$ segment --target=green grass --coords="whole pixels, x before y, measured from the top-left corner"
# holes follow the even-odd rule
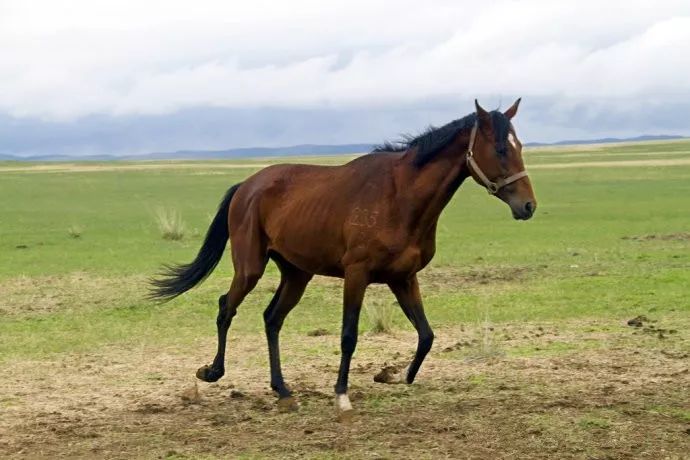
[[[610,422],[606,419],[588,416],[586,416],[579,419],[578,422],[579,427],[585,429],[607,429],[611,427]]]
[[[688,216],[690,205],[690,165],[674,167],[535,169],[531,174],[539,204],[535,218],[528,222],[514,222],[507,207],[473,183],[467,182],[444,211],[438,229],[437,254],[431,268],[444,275],[442,285],[434,287],[435,275],[423,277],[421,285],[430,322],[435,326],[482,322],[487,314],[493,323],[529,321],[557,321],[580,318],[614,318],[621,321],[639,314],[652,314],[660,320],[686,315],[690,310],[690,242],[686,239],[624,239],[632,236],[681,234],[690,231]],[[84,287],[93,291],[81,302],[78,282],[68,297],[72,303],[44,314],[21,313],[0,317],[0,359],[75,351],[111,344],[162,343],[185,346],[213,332],[217,294],[227,289],[231,271],[227,257],[204,286],[163,307],[146,301],[144,279],[154,274],[161,263],[189,261],[196,253],[216,206],[226,189],[256,170],[252,169],[213,169],[218,162],[207,162],[207,168],[131,171],[53,172],[0,171],[2,208],[0,223],[0,293],[8,293],[19,278],[61,277],[77,272],[89,277],[110,279],[108,284]],[[339,331],[341,290],[333,283],[315,282],[309,288],[303,302],[287,319],[285,333],[303,334],[318,327]],[[277,282],[277,270],[271,265],[257,290],[243,304],[233,326],[233,334],[262,332],[261,314]],[[594,152],[599,158],[620,160],[645,158],[640,152],[667,152],[688,157],[690,141],[605,147]],[[183,215],[189,231],[181,241],[161,239],[154,212],[159,208],[173,208]],[[566,150],[539,150],[526,154],[527,165],[587,161]],[[35,293],[25,292],[19,300],[40,302],[44,296],[60,295],[38,284]],[[382,287],[367,293],[371,302],[393,302],[393,296]],[[141,285],[129,287],[123,296],[119,281],[136,274]],[[410,328],[407,321],[396,309],[392,329]],[[326,164],[343,160],[338,157],[303,158]],[[472,272],[490,277],[486,284],[471,277]],[[267,163],[266,158],[242,162]],[[519,355],[529,351],[517,349],[511,353]],[[69,229],[80,229],[76,238]]]
[[[351,395],[361,420],[348,428],[332,423],[331,385],[338,367],[342,293],[341,282],[317,277],[284,325],[281,346],[283,367],[303,406],[298,414],[279,414],[271,408],[262,314],[279,281],[273,265],[240,308],[231,328],[226,378],[216,385],[199,385],[205,402],[189,408],[178,401],[197,367],[214,354],[217,296],[227,290],[232,270],[227,256],[206,283],[166,305],[145,301],[147,279],[164,263],[189,261],[197,251],[224,190],[257,169],[225,167],[235,162],[213,161],[171,169],[39,172],[6,170],[24,164],[0,163],[0,366],[8,374],[0,402],[10,418],[11,452],[39,451],[44,454],[176,458],[285,458],[360,458],[371,455],[422,458],[505,455],[593,458],[634,456],[641,452],[678,454],[689,419],[687,393],[683,391],[690,324],[690,165],[554,169],[553,164],[690,157],[690,141],[591,147],[536,149],[525,155],[530,171],[539,204],[534,220],[516,223],[505,205],[468,181],[445,210],[439,224],[436,259],[419,277],[426,310],[437,339],[415,385],[374,386],[371,378],[382,365],[405,365],[415,349],[413,330],[385,286],[370,286],[365,300],[372,308],[393,305],[389,334],[371,333],[377,315],[362,314],[360,342],[351,373]],[[155,210],[174,209],[185,220],[184,238],[176,241],[162,238]],[[346,157],[239,160],[257,166],[276,161],[305,161],[336,165]],[[644,314],[653,328],[629,328],[626,320]],[[47,401],[55,411],[30,425]],[[227,398],[231,387],[245,394],[243,399]],[[82,414],[80,419],[60,415],[64,409]],[[315,329],[326,329],[326,337],[309,336]],[[149,404],[164,412],[146,412]],[[101,166],[138,165],[124,162]]]
[[[674,418],[681,422],[690,423],[690,410],[686,408],[686,409],[674,407],[656,406],[649,409],[649,411],[653,413],[657,413]]]

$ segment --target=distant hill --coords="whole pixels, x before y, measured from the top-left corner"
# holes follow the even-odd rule
[[[63,162],[86,161],[112,161],[125,159],[124,157],[109,155],[85,155],[87,156],[77,155],[72,156],[68,155],[43,155],[21,156],[17,156],[0,153],[0,161],[16,161],[39,162]]]
[[[643,135],[641,136],[626,138],[605,138],[590,140],[565,140],[552,143],[548,143],[530,142],[523,145],[527,146],[550,146],[573,145],[600,144],[628,142],[655,141],[673,140],[686,138],[685,136],[673,135]]]
[[[375,144],[353,144],[331,145],[304,144],[294,146],[270,148],[265,147],[240,148],[224,150],[184,150],[172,152],[161,152],[137,155],[114,156],[110,155],[88,155],[84,156],[54,155],[37,155],[25,157],[14,156],[0,153],[0,161],[96,161],[133,160],[191,160],[228,159],[279,156],[330,155],[360,153],[370,152]]]
[[[161,159],[219,159],[276,156],[319,155],[326,155],[359,153],[370,152],[373,148],[374,144],[354,144],[332,145],[303,144],[294,146],[269,148],[265,147],[240,148],[215,151],[201,151],[187,150],[172,152],[154,153],[142,155],[121,157],[124,159],[144,159],[148,160]]]
[[[266,147],[239,148],[223,150],[186,150],[122,156],[102,155],[73,156],[67,155],[39,155],[23,157],[0,153],[0,161],[104,161],[127,160],[193,160],[216,159],[228,159],[281,156],[330,155],[361,153],[372,151],[375,144],[353,144],[331,145],[304,144],[294,146],[270,148]],[[590,140],[567,140],[551,143],[528,142],[524,146],[554,146],[630,142],[675,140],[685,138],[684,136],[670,135],[643,135],[630,138],[606,138]]]

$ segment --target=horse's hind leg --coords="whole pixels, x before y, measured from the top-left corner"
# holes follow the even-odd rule
[[[268,343],[271,379],[271,387],[279,395],[279,410],[293,410],[297,408],[297,404],[283,379],[280,360],[279,341],[279,334],[285,318],[300,300],[306,287],[313,275],[302,271],[284,261],[280,262],[277,261],[281,272],[281,283],[271,302],[264,313],[265,329]]]
[[[211,365],[206,365],[198,369],[196,376],[200,379],[207,382],[215,382],[224,375],[224,366],[227,334],[238,307],[247,295],[256,285],[263,274],[267,260],[265,248],[259,243],[259,238],[248,242],[243,238],[238,238],[239,241],[233,242],[233,262],[235,271],[229,292],[219,298],[219,312],[217,318],[218,346],[216,355]]]

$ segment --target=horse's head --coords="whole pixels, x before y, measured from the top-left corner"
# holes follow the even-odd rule
[[[516,114],[520,102],[519,98],[511,107],[504,112],[496,111],[486,112],[475,99],[477,120],[471,136],[467,157],[468,168],[475,181],[486,188],[491,193],[509,205],[515,219],[524,220],[531,218],[536,209],[536,201],[530,180],[525,170],[522,157],[522,146],[510,121]]]

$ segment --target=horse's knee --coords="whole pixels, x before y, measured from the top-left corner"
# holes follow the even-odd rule
[[[244,289],[246,293],[247,292],[251,291],[256,285],[262,276],[262,272],[249,272],[244,275],[243,278]]]
[[[266,309],[263,311],[263,316],[265,327],[267,333],[280,329],[282,325],[282,320],[278,312],[278,305],[280,296],[280,292],[281,288],[279,287],[273,298]]]
[[[264,319],[265,327],[265,331],[268,337],[277,337],[282,326],[283,321],[279,319],[274,316],[268,317],[265,316]]]
[[[218,300],[219,307],[219,311],[216,322],[218,326],[226,327],[235,315],[237,311],[237,307],[228,303],[227,295],[221,295]]]
[[[353,354],[355,350],[357,343],[357,336],[350,334],[344,334],[341,339],[341,352],[345,354]]]
[[[274,298],[266,309],[264,310],[263,317],[266,328],[273,327],[277,324],[276,309],[276,305],[277,301],[275,297]]]
[[[235,266],[236,270],[228,293],[229,303],[241,302],[245,295],[249,293],[256,285],[262,276],[264,271],[264,266]]]
[[[419,345],[418,347],[421,353],[428,353],[431,348],[433,344],[434,339],[434,335],[433,331],[429,329],[429,330],[424,332],[420,334],[419,339]]]

